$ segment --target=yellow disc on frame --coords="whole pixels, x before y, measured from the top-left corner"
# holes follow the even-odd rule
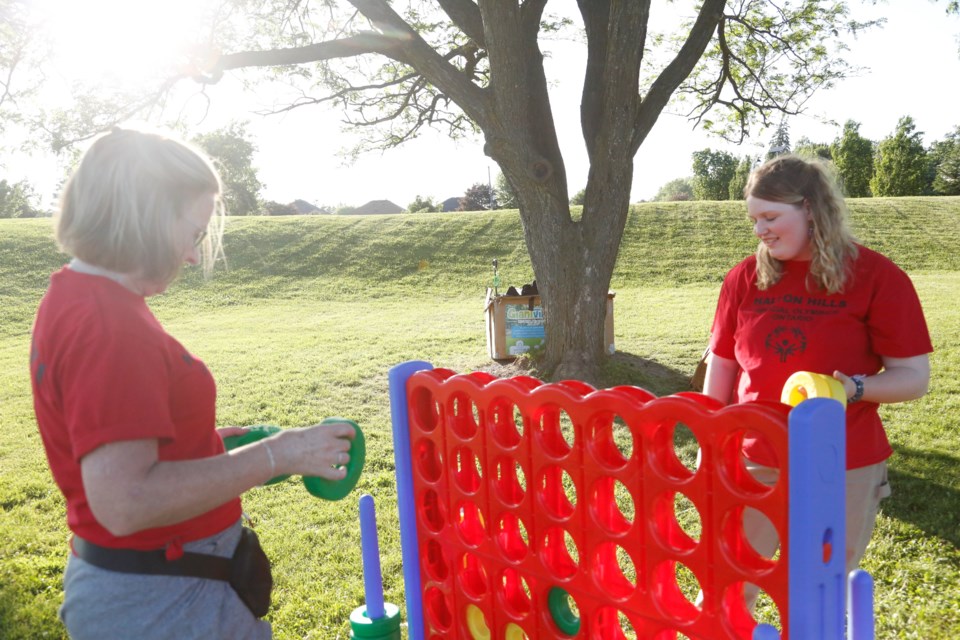
[[[491,640],[491,634],[483,613],[481,609],[475,605],[471,604],[466,609],[466,624],[473,640]]]
[[[784,385],[780,401],[791,406],[796,406],[805,399],[812,398],[833,398],[846,407],[847,397],[842,383],[831,376],[805,371],[798,371],[791,375]]]

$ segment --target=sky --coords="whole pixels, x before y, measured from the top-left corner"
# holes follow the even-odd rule
[[[239,83],[229,78],[207,89],[211,105],[195,96],[182,109],[197,132],[213,130],[234,120],[247,121],[249,133],[258,150],[254,160],[267,199],[287,203],[299,198],[320,205],[360,205],[371,200],[390,200],[404,208],[418,195],[439,200],[462,195],[470,185],[495,180],[500,168],[482,153],[482,139],[452,141],[442,134],[430,131],[396,149],[365,154],[349,165],[340,153],[351,145],[351,135],[341,130],[342,113],[322,107],[305,107],[280,115],[265,117],[254,113],[273,103],[276,97],[238,90]],[[858,19],[887,16],[887,24],[848,40],[847,62],[864,69],[831,89],[818,92],[807,105],[806,114],[788,119],[792,142],[805,136],[816,142],[830,142],[839,135],[844,121],[851,119],[861,122],[860,134],[877,141],[891,134],[901,116],[912,115],[927,144],[943,137],[960,124],[960,89],[960,18],[945,16],[944,3],[915,0],[876,4],[849,2]],[[112,0],[90,0],[82,4],[61,0],[65,8],[84,4],[87,12],[64,15],[64,64],[72,67],[63,73],[136,73],[135,56],[115,56],[116,49],[92,46],[91,42],[110,41],[88,32],[105,26],[103,20],[78,28],[93,2],[110,7],[116,20],[139,20],[142,30],[127,30],[127,48],[143,46],[154,58],[163,47],[161,38],[174,39],[177,11],[190,9],[188,0],[168,0],[165,10],[145,19],[129,16],[129,3]],[[702,148],[722,149],[739,156],[764,154],[773,131],[759,131],[739,147],[705,134],[668,106],[636,156],[631,201],[651,200],[663,183],[691,174],[691,153]],[[550,90],[571,195],[585,186],[588,165],[579,125],[579,101],[585,56],[572,41],[544,43],[552,52],[546,62],[548,78],[556,79]],[[16,177],[18,170],[37,186],[48,202],[62,170],[48,157],[7,160],[4,172]],[[675,18],[669,14],[654,15],[666,25]]]

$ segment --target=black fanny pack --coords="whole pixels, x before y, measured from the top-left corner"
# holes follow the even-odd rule
[[[228,582],[251,612],[258,618],[264,617],[269,609],[273,582],[269,560],[260,545],[258,537],[253,530],[243,527],[238,544],[231,558],[188,552],[184,552],[181,558],[170,561],[166,559],[164,550],[142,551],[102,547],[74,535],[72,546],[75,555],[87,562],[102,569],[123,573],[191,577],[218,580]]]

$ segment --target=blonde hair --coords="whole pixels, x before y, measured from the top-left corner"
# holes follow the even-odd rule
[[[56,223],[56,238],[62,250],[90,264],[119,273],[134,274],[155,282],[170,283],[177,275],[182,265],[182,238],[178,238],[176,222],[203,196],[214,194],[216,206],[200,250],[201,263],[207,276],[211,273],[214,261],[222,252],[223,214],[221,181],[211,162],[203,153],[184,142],[160,133],[116,128],[95,141],[87,150],[64,190]]]
[[[856,240],[849,227],[847,207],[837,184],[828,168],[818,160],[806,160],[789,154],[769,160],[751,173],[743,194],[769,201],[808,207],[811,217],[811,248],[812,254],[809,277],[817,287],[831,294],[843,291],[850,274],[850,264],[858,255]],[[760,242],[757,251],[757,287],[763,291],[778,282],[782,274],[782,263],[770,255],[766,246]]]

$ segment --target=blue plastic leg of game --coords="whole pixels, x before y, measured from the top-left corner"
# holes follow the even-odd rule
[[[408,633],[410,640],[422,640],[424,636],[422,602],[420,584],[419,544],[417,540],[415,500],[413,495],[412,456],[409,431],[406,383],[413,374],[419,371],[433,369],[433,365],[423,361],[409,361],[392,367],[388,375],[397,483],[398,505],[400,520],[403,569],[407,604]]]
[[[849,640],[874,640],[873,595],[873,580],[869,573],[858,569],[851,572],[848,578],[848,618]]]
[[[789,636],[796,639],[843,640],[844,632],[846,559],[845,508],[846,467],[845,460],[845,410],[839,401],[826,398],[813,398],[803,402],[791,411],[788,422],[789,474],[789,608]]]

